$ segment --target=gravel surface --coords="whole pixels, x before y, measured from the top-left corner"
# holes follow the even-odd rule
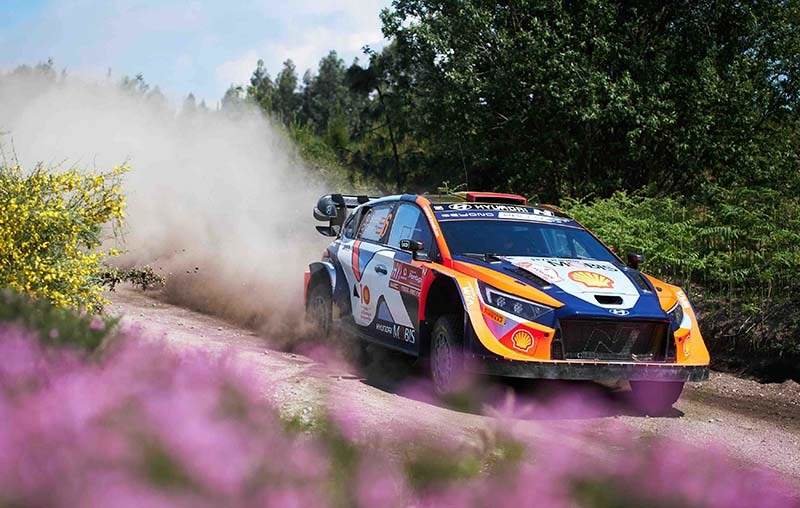
[[[198,348],[221,354],[232,355],[255,367],[261,376],[264,396],[272,401],[286,414],[302,419],[311,419],[319,407],[356,407],[364,439],[403,446],[404,438],[401,432],[386,433],[384,429],[406,422],[416,430],[423,429],[435,438],[457,442],[464,446],[480,446],[480,441],[498,422],[492,415],[515,404],[515,394],[545,402],[555,393],[583,393],[603,401],[596,411],[581,414],[550,412],[544,417],[533,412],[527,416],[521,407],[512,420],[503,420],[503,425],[513,425],[515,431],[535,437],[564,439],[564,446],[571,446],[583,453],[603,453],[602,449],[587,449],[587,441],[571,442],[558,430],[578,419],[596,424],[596,432],[603,433],[608,422],[623,422],[640,431],[640,435],[662,435],[675,436],[700,446],[721,442],[730,452],[748,462],[764,465],[780,472],[800,488],[800,385],[792,381],[779,384],[764,384],[715,371],[708,382],[688,385],[670,415],[658,418],[647,417],[636,412],[627,401],[627,391],[622,387],[603,387],[589,383],[504,382],[502,386],[512,397],[506,397],[501,408],[489,405],[472,412],[456,411],[394,392],[390,383],[367,383],[343,364],[320,363],[306,356],[269,349],[267,340],[249,331],[211,317],[148,298],[138,291],[122,288],[111,294],[111,312],[123,316],[125,325],[141,326],[175,346]]]

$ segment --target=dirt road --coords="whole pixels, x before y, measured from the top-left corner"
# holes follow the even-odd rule
[[[382,442],[402,444],[402,432],[385,433],[384,428],[405,424],[439,438],[478,445],[482,435],[498,423],[492,414],[500,408],[490,406],[474,412],[455,411],[366,382],[343,365],[324,364],[302,355],[281,352],[269,348],[266,340],[248,331],[214,318],[160,302],[133,290],[121,289],[111,295],[111,312],[124,316],[124,324],[141,326],[177,347],[198,348],[217,354],[231,355],[255,368],[262,380],[262,392],[285,413],[298,418],[312,418],[316,407],[356,407],[363,439],[378,439]],[[677,436],[700,445],[713,442],[722,443],[734,454],[749,462],[765,465],[780,472],[800,488],[800,385],[794,382],[766,385],[720,373],[713,373],[709,382],[687,387],[671,415],[660,418],[641,416],[627,404],[625,393],[588,384],[570,385],[568,389],[603,399],[596,411],[577,415],[565,410],[564,414],[550,412],[545,416],[516,410],[515,415],[525,415],[502,423],[515,426],[514,431],[534,437],[548,437],[577,419],[590,422],[600,433],[609,422],[622,422],[642,432],[636,434]],[[519,382],[505,387],[518,398],[505,400],[506,406],[522,399],[545,400],[551,395],[552,385]],[[586,450],[586,441],[573,444],[583,452],[603,454],[603,450]],[[573,445],[565,438],[565,446]]]

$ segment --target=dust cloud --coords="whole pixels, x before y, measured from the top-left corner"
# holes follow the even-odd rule
[[[35,75],[0,74],[0,140],[7,156],[12,147],[19,161],[28,169],[39,163],[104,170],[127,161],[133,169],[123,179],[128,200],[127,223],[121,246],[126,252],[115,262],[124,266],[148,264],[168,279],[164,295],[170,301],[228,318],[265,331],[291,332],[301,311],[303,273],[309,261],[318,259],[326,240],[314,231],[310,210],[318,197],[327,190],[318,177],[304,166],[291,142],[253,106],[242,106],[233,113],[221,111],[177,111],[162,101],[120,89],[115,83],[86,81],[78,78],[46,78]]]

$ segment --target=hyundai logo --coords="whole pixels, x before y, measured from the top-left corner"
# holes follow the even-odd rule
[[[609,312],[615,315],[620,316],[625,316],[629,314],[629,310],[619,309],[610,309]]]

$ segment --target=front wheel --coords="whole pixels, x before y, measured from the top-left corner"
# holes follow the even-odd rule
[[[313,334],[315,335],[314,339],[326,339],[329,335],[331,330],[332,316],[332,301],[330,289],[324,284],[317,283],[310,288],[306,307],[306,321],[311,325]]]
[[[685,382],[634,381],[630,382],[632,393],[633,401],[637,408],[641,410],[646,414],[656,416],[660,416],[666,414],[678,400],[682,392]]]
[[[430,371],[435,391],[440,395],[450,394],[458,390],[465,380],[465,373],[462,325],[457,315],[445,315],[438,318],[433,327],[430,346]]]

